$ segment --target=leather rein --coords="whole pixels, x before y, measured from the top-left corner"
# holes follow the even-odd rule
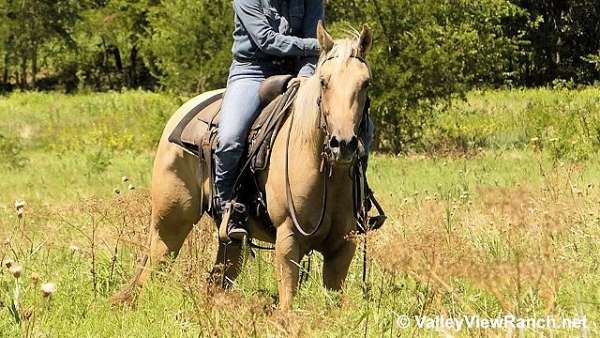
[[[293,110],[290,116],[290,123],[287,134],[285,157],[285,166],[284,170],[286,189],[286,196],[289,214],[296,229],[299,233],[306,237],[310,237],[316,234],[320,229],[323,224],[327,207],[328,191],[328,180],[332,175],[333,163],[330,142],[331,135],[329,130],[326,112],[323,106],[323,85],[321,85],[321,94],[318,100],[318,104],[320,120],[320,129],[325,135],[321,153],[321,158],[320,173],[322,174],[323,188],[323,193],[321,199],[321,209],[318,223],[314,226],[312,226],[310,231],[306,231],[299,221],[292,194],[289,176],[289,152],[291,133],[293,128],[294,116],[295,112]],[[352,55],[351,58],[354,58],[367,65],[367,63],[365,59],[357,55]],[[330,60],[337,58],[337,56],[331,56],[323,61],[321,65]]]

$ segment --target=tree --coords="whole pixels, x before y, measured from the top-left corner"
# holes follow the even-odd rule
[[[163,0],[160,5],[153,8],[149,16],[150,34],[144,39],[143,52],[147,63],[166,88],[189,92],[199,92],[224,86],[226,81],[228,68],[231,62],[231,52],[233,24],[233,13],[231,1],[227,0],[202,1],[192,0]]]
[[[160,0],[140,0],[136,1],[118,0],[110,0],[96,3],[83,14],[85,19],[79,29],[78,41],[80,50],[84,51],[78,61],[80,75],[86,83],[100,89],[106,86],[112,89],[118,89],[123,87],[136,88],[140,86],[148,88],[152,88],[155,84],[155,79],[150,75],[140,52],[141,42],[148,34],[148,16],[153,7],[159,4]]]
[[[528,85],[542,85],[558,78],[563,79],[572,79],[579,83],[589,83],[599,78],[599,73],[595,71],[593,65],[586,61],[585,57],[600,50],[600,2],[595,0],[512,0],[512,2],[526,10],[530,20],[510,23],[524,31],[523,38],[531,43],[523,47],[524,55],[515,62],[515,70],[522,74],[522,83]]]
[[[419,141],[425,127],[433,117],[434,106],[450,102],[451,98],[461,95],[474,86],[501,81],[510,55],[517,50],[517,40],[505,35],[502,24],[504,20],[520,15],[519,9],[503,0],[425,0],[421,1],[399,0],[375,0],[367,2],[357,1],[330,2],[328,17],[342,31],[349,23],[355,26],[367,21],[376,33],[374,49],[370,59],[375,74],[375,84],[372,91],[373,110],[378,126],[378,144],[380,148],[398,152]]]
[[[9,89],[10,55],[12,49],[11,44],[12,44],[11,37],[10,26],[8,20],[0,20],[0,66],[2,70],[2,74],[0,78],[0,92],[4,91]],[[7,0],[0,0],[0,18],[7,18],[8,12]]]
[[[4,49],[4,60],[3,83],[7,83],[13,65],[17,67],[14,71],[16,83],[22,88],[35,87],[40,65],[39,62],[40,58],[45,56],[40,54],[44,47],[57,41],[73,46],[75,42],[72,38],[72,28],[79,18],[78,14],[81,8],[85,5],[85,1],[69,0],[2,0],[0,10],[3,18],[2,29],[2,36]]]
[[[328,0],[327,5],[327,24],[336,32],[368,23],[376,34],[375,45],[369,60],[376,75],[372,92],[373,112],[378,122],[377,144],[381,150],[404,151],[410,145],[418,144],[423,130],[435,116],[435,111],[474,87],[511,84],[544,85],[558,78],[589,84],[600,77],[600,46],[600,0]],[[187,93],[199,92],[224,86],[231,57],[233,18],[231,0],[0,0],[0,90],[10,90],[11,86],[38,89],[62,88],[69,92],[84,87],[100,90],[129,88],[164,89]]]

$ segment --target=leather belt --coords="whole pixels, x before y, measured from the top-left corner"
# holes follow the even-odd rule
[[[266,59],[249,59],[237,57],[236,56],[235,61],[242,63],[247,63],[266,64],[270,64],[281,67],[282,66],[293,66],[294,62],[293,60],[288,58]]]

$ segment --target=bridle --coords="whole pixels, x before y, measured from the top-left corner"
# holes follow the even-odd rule
[[[333,161],[331,147],[330,148],[331,134],[327,118],[328,113],[323,104],[324,89],[325,89],[323,84],[321,84],[320,89],[320,93],[317,104],[319,108],[319,114],[320,118],[319,127],[325,136],[321,155],[323,159],[331,165],[332,165]],[[349,58],[355,59],[368,66],[368,64],[364,58],[355,52]],[[331,56],[320,62],[320,66],[331,60],[338,58],[338,56]],[[359,126],[362,121],[359,121]]]
[[[321,209],[318,223],[312,227],[310,231],[305,231],[299,221],[293,198],[289,177],[289,151],[291,135],[294,119],[294,110],[290,116],[290,122],[287,135],[285,158],[285,167],[284,171],[286,188],[286,196],[289,214],[296,229],[299,233],[306,237],[310,237],[316,234],[321,227],[324,221],[327,206],[328,192],[328,179],[331,178],[334,164],[333,157],[333,153],[331,147],[331,134],[327,118],[327,112],[324,107],[323,102],[324,86],[321,84],[319,97],[317,103],[319,111],[319,127],[322,133],[325,135],[320,154],[321,158],[320,173],[322,174],[323,188],[323,192],[321,200]],[[368,65],[365,59],[355,53],[349,57],[359,60],[363,64]],[[339,56],[330,56],[321,62],[320,66],[331,60],[335,59]],[[355,166],[356,155],[351,164]]]

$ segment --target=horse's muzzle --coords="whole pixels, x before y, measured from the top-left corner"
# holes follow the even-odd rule
[[[343,139],[334,135],[330,139],[328,144],[331,151],[333,161],[342,164],[347,164],[351,163],[354,159],[358,149],[359,143],[358,137],[354,135],[349,139]]]

